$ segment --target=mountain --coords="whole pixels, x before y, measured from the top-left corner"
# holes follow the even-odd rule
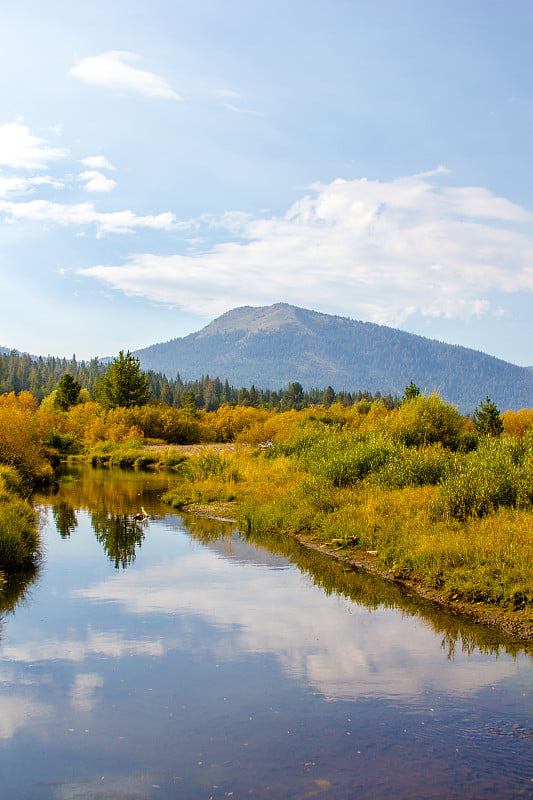
[[[433,340],[385,326],[338,317],[279,303],[268,307],[243,307],[227,312],[196,333],[135,351],[143,368],[175,377],[178,372],[183,380],[192,380],[206,374],[228,380],[232,385],[277,389],[297,380],[306,388],[333,386],[334,390],[383,392],[401,394],[412,379],[423,391],[437,390],[463,412],[471,412],[487,394],[502,410],[533,407],[533,371],[474,350]]]

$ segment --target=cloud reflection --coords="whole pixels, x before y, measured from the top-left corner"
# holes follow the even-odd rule
[[[115,632],[98,632],[88,628],[86,638],[71,639],[54,637],[37,641],[26,640],[16,644],[4,645],[2,649],[2,656],[4,660],[29,663],[57,660],[80,662],[93,655],[115,658],[132,655],[138,655],[161,656],[167,649],[161,639],[128,639]]]
[[[40,702],[31,700],[24,696],[16,694],[0,697],[0,739],[10,739],[18,729],[28,726],[32,726],[37,722],[44,722],[52,716],[53,708]]]
[[[500,680],[516,671],[516,664],[510,661],[504,665],[495,658],[457,654],[452,669],[442,650],[440,637],[418,617],[399,614],[398,610],[382,608],[370,611],[346,598],[335,595],[328,596],[295,568],[277,572],[274,582],[271,571],[261,566],[225,558],[211,549],[200,549],[164,565],[149,567],[110,578],[74,593],[93,601],[118,603],[131,614],[200,615],[215,629],[214,635],[195,642],[195,651],[213,652],[216,658],[231,658],[239,652],[274,654],[288,674],[312,686],[331,699],[354,699],[367,695],[414,696],[429,686],[449,692],[463,693]]]

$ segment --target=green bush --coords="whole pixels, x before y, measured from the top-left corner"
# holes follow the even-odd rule
[[[63,433],[54,428],[53,427],[44,443],[44,445],[57,451],[61,454],[73,454],[79,452],[80,448],[75,433]]]
[[[373,434],[363,438],[353,434],[344,434],[334,431],[315,442],[314,448],[309,448],[299,459],[299,465],[314,475],[318,475],[327,479],[334,486],[338,487],[350,485],[365,478],[371,473],[378,472],[397,449],[397,445],[384,437]]]
[[[435,445],[425,448],[416,449],[406,447],[395,451],[378,472],[369,477],[369,481],[382,487],[398,489],[410,486],[438,485],[448,473],[451,458],[450,452],[439,445]]]
[[[155,464],[157,459],[155,455],[144,452],[143,454],[137,456],[132,464],[136,468],[145,468],[154,464]]]
[[[7,493],[21,494],[23,491],[23,483],[20,475],[16,469],[13,466],[4,464],[0,464],[0,490]]]
[[[453,467],[442,484],[436,504],[436,510],[443,514],[459,520],[465,520],[471,516],[481,517],[501,507],[529,507],[533,500],[533,462],[531,456],[531,445],[528,439],[516,440],[506,436],[500,438],[488,438],[483,440],[476,451],[463,456],[455,456]]]
[[[387,422],[387,427],[393,438],[408,446],[423,446],[439,442],[450,449],[457,449],[460,441],[460,435],[464,426],[464,420],[454,406],[445,402],[436,392],[427,396],[423,394],[403,403],[398,412],[390,417]]]
[[[182,464],[186,461],[187,457],[175,450],[171,450],[166,452],[159,458],[158,465],[162,467],[169,468],[176,467]]]

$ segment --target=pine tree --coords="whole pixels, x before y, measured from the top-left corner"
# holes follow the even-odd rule
[[[55,404],[60,410],[65,411],[78,402],[80,392],[82,387],[78,381],[76,381],[70,373],[65,373],[62,377],[58,385],[55,396]]]
[[[503,431],[503,422],[500,415],[500,411],[487,395],[485,402],[481,402],[479,408],[477,406],[474,411],[474,427],[479,433],[494,437],[499,436]]]
[[[414,384],[413,380],[411,380],[410,384],[405,388],[403,397],[402,398],[402,402],[407,402],[411,400],[415,399],[420,396],[420,388]]]
[[[105,408],[142,406],[148,403],[151,395],[147,377],[141,372],[139,360],[132,355],[129,350],[125,356],[124,351],[120,351],[119,355],[108,368],[106,373],[99,381],[95,390],[97,397]]]

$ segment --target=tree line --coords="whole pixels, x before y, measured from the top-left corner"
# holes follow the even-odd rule
[[[365,391],[335,391],[333,387],[304,389],[299,382],[292,382],[286,387],[273,390],[254,386],[238,388],[229,384],[229,380],[205,375],[195,381],[183,381],[178,372],[175,378],[169,378],[161,372],[148,371],[143,373],[146,384],[146,402],[160,401],[175,408],[194,407],[199,410],[215,411],[223,404],[237,405],[283,411],[296,410],[319,404],[328,407],[337,402],[348,408],[363,401],[372,402],[381,399],[386,408],[391,410],[400,406],[401,398],[396,395]],[[0,355],[0,394],[29,391],[39,403],[59,387],[62,379],[66,374],[93,398],[101,401],[108,371],[120,360],[120,356],[110,364],[95,358],[88,361],[55,357],[37,357],[14,350]],[[122,358],[134,360],[136,370],[140,372],[138,362],[129,352]]]

